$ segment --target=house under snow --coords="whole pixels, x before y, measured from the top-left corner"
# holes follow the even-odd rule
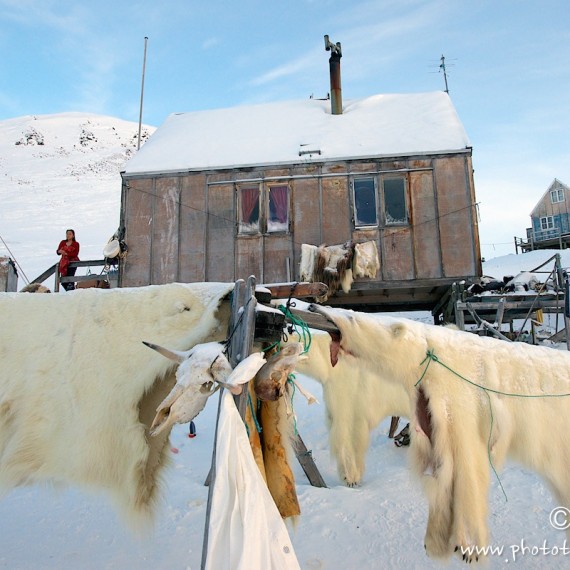
[[[311,99],[171,115],[127,165],[122,177],[121,223],[130,252],[120,269],[120,286],[137,286],[172,282],[231,281],[254,274],[260,284],[300,280],[301,254],[312,246],[374,242],[376,259],[371,274],[356,278],[347,292],[339,291],[328,299],[327,303],[364,309],[433,308],[454,281],[475,278],[482,273],[470,142],[447,93],[431,93],[376,95],[361,100],[345,101],[342,114],[331,114],[330,101]]]

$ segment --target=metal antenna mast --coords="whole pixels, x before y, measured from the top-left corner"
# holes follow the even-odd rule
[[[449,94],[449,90],[448,86],[446,69],[445,62],[445,58],[443,54],[440,59],[441,62],[439,66],[440,70],[442,70],[444,76],[445,88],[445,92]]]
[[[144,41],[144,55],[143,60],[142,81],[141,88],[140,107],[139,118],[138,137],[137,150],[140,150],[142,121],[143,103],[144,89],[145,73],[146,63],[147,47],[148,37],[145,36]]]

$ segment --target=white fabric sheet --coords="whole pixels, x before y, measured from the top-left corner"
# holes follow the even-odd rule
[[[230,392],[224,391],[220,414],[216,458],[216,476],[212,499],[206,570],[301,570],[285,525],[254,460],[244,424],[240,417]]]

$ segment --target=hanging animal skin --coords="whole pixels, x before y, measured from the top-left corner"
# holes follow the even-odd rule
[[[285,393],[285,385],[288,377],[293,371],[301,358],[306,358],[302,353],[305,347],[300,343],[289,343],[279,351],[273,354],[259,370],[254,379],[254,387],[257,397],[261,400],[276,400]]]

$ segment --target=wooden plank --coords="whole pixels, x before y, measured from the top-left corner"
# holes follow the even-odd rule
[[[206,272],[206,281],[234,282],[234,262],[235,258],[234,245],[236,230],[236,216],[234,206],[234,194],[233,185],[213,185],[208,187],[208,210],[207,245]]]
[[[319,181],[315,175],[315,178],[303,179],[298,179],[291,182],[292,196],[292,238],[294,250],[294,258],[292,261],[292,279],[300,279],[299,266],[301,259],[301,246],[303,243],[315,245],[320,245],[322,241],[321,230],[322,223],[321,218],[319,191]]]
[[[179,232],[179,274],[181,282],[205,282],[206,234],[207,213],[206,200],[206,182],[204,173],[186,175],[181,180],[181,191],[180,198],[181,208]]]
[[[464,274],[476,275],[478,271],[478,266],[474,258],[473,240],[474,208],[471,203],[471,198],[469,182],[466,178],[465,160],[462,156],[434,160],[438,213],[439,228],[441,244],[443,274],[447,277],[458,276]]]
[[[264,284],[257,286],[268,289],[271,293],[272,298],[279,299],[287,298],[292,295],[293,298],[319,297],[323,295],[328,291],[328,287],[324,283],[316,282],[290,282],[288,283],[276,283]]]
[[[324,316],[320,314],[293,308],[289,308],[290,312],[296,317],[301,319],[311,328],[335,334],[340,334],[340,332],[336,325],[328,320]]]
[[[156,179],[155,188],[156,195],[152,223],[152,229],[151,258],[152,262],[151,273],[151,284],[164,284],[178,281],[178,254],[180,199],[179,177],[162,177]]]
[[[151,281],[150,276],[151,250],[151,235],[154,191],[152,178],[130,180],[125,189],[125,220],[126,226],[125,241],[129,247],[128,261],[122,265],[121,287],[133,287],[149,285]]]
[[[414,172],[409,174],[410,192],[410,215],[413,228],[413,254],[417,278],[437,278],[443,275],[441,255],[439,244],[439,233],[432,171],[425,172]]]
[[[268,235],[264,237],[263,260],[263,281],[276,282],[286,280],[295,271],[287,272],[287,259],[292,266],[293,264],[293,250],[291,242],[291,237],[288,235]]]
[[[292,442],[294,451],[299,462],[312,487],[327,488],[326,484],[314,462],[311,451],[308,450],[300,435],[297,433]]]
[[[235,242],[236,254],[236,263],[235,274],[237,279],[247,279],[250,275],[254,275],[258,278],[262,280],[264,276],[262,262],[263,258],[262,251],[264,238],[261,235],[243,236],[238,235]]]
[[[347,241],[351,238],[351,215],[349,201],[348,179],[346,175],[337,177],[323,178],[321,182],[323,199],[322,202],[322,235],[323,243],[330,245],[341,244]]]
[[[380,242],[381,246],[382,263],[381,272],[383,281],[398,280],[410,280],[414,279],[414,263],[412,249],[412,239],[410,227],[406,226],[404,227],[386,227],[381,230]]]

